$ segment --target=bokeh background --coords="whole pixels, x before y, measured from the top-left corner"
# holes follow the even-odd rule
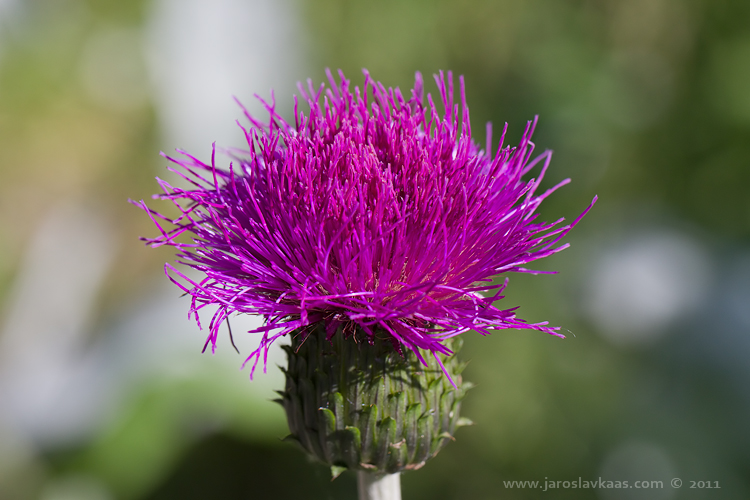
[[[416,69],[428,76],[442,68],[465,75],[476,140],[484,144],[484,122],[510,123],[510,143],[519,139],[527,120],[541,116],[534,142],[555,151],[547,185],[572,176],[573,182],[544,203],[544,218],[575,217],[597,193],[601,201],[568,238],[573,247],[539,265],[562,272],[552,276],[512,276],[505,305],[519,305],[522,318],[564,326],[566,341],[535,332],[508,331],[486,338],[465,334],[466,378],[478,384],[465,401],[464,414],[476,421],[424,469],[403,476],[405,499],[635,499],[750,498],[750,31],[750,2],[743,0],[31,0],[0,1],[0,499],[85,500],[304,498],[354,498],[354,476],[347,473],[332,483],[328,471],[278,439],[286,435],[283,411],[271,402],[285,357],[274,351],[268,374],[249,381],[226,337],[215,356],[199,354],[205,337],[186,317],[188,303],[162,274],[163,263],[173,258],[169,249],[146,249],[137,237],[156,234],[147,217],[126,199],[147,199],[157,188],[154,176],[169,177],[159,152],[183,148],[208,159],[213,140],[221,146],[241,146],[234,95],[258,113],[253,94],[268,98],[273,87],[283,114],[289,115],[296,80],[323,80],[325,67],[340,68],[359,85],[363,66],[385,84],[408,89]],[[504,480],[576,480],[579,479],[664,480],[664,490],[526,490],[505,488]],[[241,352],[248,354],[258,340],[241,334],[259,320],[237,317],[233,331]],[[709,481],[721,489],[690,489],[690,481]],[[684,480],[681,490],[668,486],[672,477]]]

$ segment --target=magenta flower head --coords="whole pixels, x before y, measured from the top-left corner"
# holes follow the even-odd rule
[[[515,316],[515,308],[496,307],[508,280],[496,279],[511,272],[534,273],[526,265],[568,247],[561,240],[591,206],[571,224],[539,222],[535,213],[541,202],[569,179],[541,193],[539,187],[552,156],[549,150],[535,157],[531,139],[537,119],[528,123],[518,146],[503,146],[507,124],[496,146],[489,123],[484,150],[472,138],[463,77],[460,81],[460,105],[455,102],[452,74],[435,76],[439,104],[428,94],[425,101],[423,80],[419,73],[409,96],[372,80],[366,71],[363,87],[352,87],[341,72],[338,81],[328,72],[330,87],[298,86],[305,110],[295,98],[294,123],[283,120],[272,103],[263,102],[270,118],[260,122],[245,110],[247,150],[231,150],[228,167],[217,167],[214,147],[210,165],[182,151],[171,169],[185,180],[189,188],[175,187],[159,179],[164,192],[156,197],[174,202],[181,214],[172,220],[143,205],[162,233],[147,241],[152,246],[171,245],[177,249],[180,262],[205,276],[198,282],[167,263],[169,278],[192,298],[191,314],[211,305],[218,307],[210,322],[207,343],[215,349],[220,326],[233,313],[257,314],[266,319],[264,325],[251,332],[263,335],[258,349],[250,355],[251,374],[274,340],[292,333],[295,355],[303,344],[325,351],[335,344],[344,349],[378,349],[396,359],[416,358],[415,371],[436,368],[440,378],[449,380],[442,394],[458,388],[459,368],[446,365],[457,345],[452,339],[471,330],[484,334],[507,328],[533,329],[562,337],[557,328],[543,323],[528,323]],[[359,402],[342,413],[357,412],[360,446],[355,457],[331,450],[320,429],[313,438],[301,435],[316,426],[310,421],[290,422],[294,436],[309,451],[335,466],[392,471],[423,462],[440,446],[407,442],[400,459],[388,458],[408,422],[376,395],[370,404]],[[326,381],[326,388],[313,391],[310,413],[330,407],[333,429],[350,427],[340,421],[335,394],[346,396],[343,382]],[[379,456],[363,456],[369,417],[375,426],[394,426],[392,438]],[[311,377],[322,368],[309,368],[309,358],[304,367],[290,365],[287,372],[298,371],[292,392],[301,393],[299,377]],[[403,409],[420,403],[413,426],[428,412],[427,403],[407,394]],[[428,424],[451,435],[457,423],[449,406],[450,422]],[[363,415],[362,406],[381,406],[377,417]],[[287,401],[285,406],[305,405],[303,394],[298,403]]]

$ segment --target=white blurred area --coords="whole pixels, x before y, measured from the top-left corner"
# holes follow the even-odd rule
[[[96,302],[96,293],[112,261],[115,249],[115,235],[102,216],[81,206],[69,205],[55,208],[39,226],[20,268],[0,341],[0,398],[3,402],[0,418],[23,435],[41,443],[47,443],[81,431],[90,425],[90,410],[97,405],[93,397],[102,378],[84,376],[90,369],[82,359],[92,310]],[[71,390],[77,382],[83,382],[84,390]]]
[[[648,344],[658,339],[679,320],[696,312],[705,304],[712,282],[713,271],[708,253],[697,240],[686,234],[673,229],[638,231],[620,239],[619,244],[602,248],[588,269],[589,277],[584,286],[584,311],[600,333],[613,343],[620,346]]]
[[[278,344],[268,356],[268,375],[263,375],[260,364],[253,382],[248,381],[248,371],[239,372],[242,362],[256,347],[260,338],[242,333],[259,325],[260,317],[233,317],[234,339],[242,354],[233,351],[225,326],[215,356],[200,353],[207,334],[186,317],[190,300],[163,276],[156,275],[140,296],[123,302],[119,316],[94,323],[100,293],[120,247],[139,252],[151,252],[138,241],[119,241],[112,221],[97,208],[73,198],[54,206],[34,231],[5,307],[0,337],[0,483],[44,451],[90,439],[114,420],[133,391],[151,379],[163,383],[210,378],[226,392],[270,408],[274,390],[283,388],[283,374],[274,366],[286,360]],[[122,26],[101,26],[86,40],[77,69],[81,85],[94,103],[115,111],[127,111],[153,103],[166,148],[185,148],[204,158],[210,154],[213,140],[220,146],[244,146],[244,138],[234,121],[243,117],[232,96],[240,97],[248,107],[263,116],[252,96],[256,93],[268,99],[272,86],[289,110],[294,83],[305,74],[303,49],[306,45],[292,0],[155,0],[145,30]],[[51,485],[43,493],[43,498],[109,498],[109,492],[86,478],[73,477]],[[257,425],[266,429],[284,416],[265,410]],[[0,0],[0,14],[15,2]],[[207,326],[212,311],[200,315]],[[222,407],[206,403],[205,412]],[[224,416],[214,415],[219,424]]]
[[[165,153],[180,147],[200,157],[210,153],[211,142],[217,141],[217,146],[245,146],[244,135],[235,122],[238,118],[246,125],[242,112],[231,96],[237,97],[252,114],[264,120],[266,115],[262,107],[253,96],[257,94],[270,103],[270,90],[274,89],[281,110],[292,110],[291,96],[296,90],[296,82],[308,76],[304,67],[306,41],[294,2],[290,0],[156,0],[153,5],[152,15],[146,29],[146,51],[159,119],[164,137]]]

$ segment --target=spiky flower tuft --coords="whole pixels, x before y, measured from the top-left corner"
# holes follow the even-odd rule
[[[192,297],[191,311],[199,323],[198,312],[207,305],[219,306],[210,322],[207,343],[215,349],[220,325],[233,313],[259,314],[265,318],[265,325],[252,331],[263,335],[259,348],[248,357],[253,372],[273,341],[294,331],[307,332],[321,324],[329,340],[339,331],[347,339],[362,331],[367,339],[385,335],[398,353],[408,348],[426,366],[425,353],[431,354],[442,367],[441,355],[451,355],[447,340],[472,329],[486,335],[493,330],[511,328],[534,329],[560,336],[558,329],[543,323],[528,323],[515,316],[515,308],[503,309],[494,306],[508,282],[493,281],[496,276],[512,272],[531,272],[523,266],[564,249],[560,241],[585,213],[571,224],[538,222],[534,212],[543,200],[568,179],[540,194],[538,189],[552,156],[549,150],[532,159],[534,122],[529,122],[517,147],[504,147],[502,137],[493,155],[491,128],[488,124],[485,150],[472,140],[463,77],[460,81],[460,106],[454,100],[452,74],[435,76],[441,104],[440,110],[429,94],[424,101],[421,74],[408,97],[365,76],[363,88],[352,87],[341,72],[339,82],[328,72],[330,87],[299,86],[300,94],[310,109],[306,115],[295,98],[294,124],[282,120],[273,103],[263,103],[271,119],[263,124],[244,110],[251,126],[244,129],[249,149],[229,153],[233,160],[226,169],[216,166],[215,145],[210,165],[180,150],[181,158],[167,157],[190,188],[175,187],[159,179],[164,192],[156,197],[174,202],[182,214],[174,220],[159,214],[142,203],[162,233],[146,241],[153,246],[169,245],[177,248],[179,261],[206,276],[197,282],[167,263],[169,278]],[[536,178],[522,179],[536,166],[540,170]],[[193,233],[191,242],[180,236]]]

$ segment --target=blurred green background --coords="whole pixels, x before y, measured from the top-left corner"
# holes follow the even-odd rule
[[[475,422],[424,469],[403,475],[404,499],[635,499],[750,498],[750,163],[750,3],[745,0],[370,0],[0,0],[0,499],[86,500],[137,499],[355,498],[354,476],[347,473],[332,483],[328,471],[278,439],[286,434],[283,411],[269,400],[283,382],[276,365],[285,361],[276,349],[268,373],[251,382],[225,337],[215,356],[199,354],[205,337],[186,316],[188,303],[162,274],[163,263],[173,259],[169,249],[146,250],[136,238],[155,233],[148,218],[125,200],[146,199],[157,190],[155,175],[170,179],[159,152],[182,148],[208,159],[213,140],[221,146],[241,146],[234,94],[256,113],[255,92],[266,98],[273,87],[282,112],[289,117],[295,82],[309,77],[321,82],[324,67],[341,68],[358,85],[363,67],[384,84],[409,89],[416,69],[428,76],[443,68],[465,75],[475,139],[484,145],[484,122],[509,123],[510,143],[519,139],[526,121],[540,115],[535,143],[555,151],[546,185],[571,176],[574,182],[546,201],[541,213],[547,220],[578,215],[596,193],[601,201],[568,238],[573,247],[538,266],[562,271],[555,276],[512,276],[505,305],[520,305],[520,317],[564,326],[566,341],[535,332],[501,332],[486,338],[466,333],[467,378],[478,385],[466,398],[463,413]],[[575,480],[663,480],[664,489],[639,490],[511,489],[507,480]],[[244,355],[258,342],[240,334],[258,319],[239,317],[233,331]],[[709,481],[721,489],[690,488],[691,481]],[[671,478],[682,478],[680,490],[669,487]]]

